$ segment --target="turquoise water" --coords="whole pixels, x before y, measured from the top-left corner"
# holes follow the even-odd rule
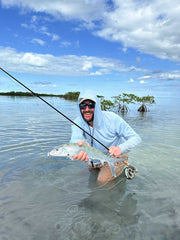
[[[143,141],[130,155],[129,162],[136,167],[139,171],[133,180],[126,180],[123,175],[110,185],[100,186],[96,184],[97,172],[90,172],[86,164],[64,159],[47,158],[47,153],[55,147],[69,141],[71,133],[70,123],[60,115],[36,98],[13,97],[1,96],[0,101],[0,239],[25,240],[98,239],[108,239],[117,240],[122,239],[153,240],[164,239],[178,240],[180,232],[180,124],[180,111],[179,107],[180,99],[174,98],[163,98],[155,99],[157,104],[151,107],[149,112],[143,115],[136,111],[137,106],[133,106],[133,108],[124,118],[140,135]],[[72,119],[77,116],[76,103],[57,98],[45,98],[49,102]]]

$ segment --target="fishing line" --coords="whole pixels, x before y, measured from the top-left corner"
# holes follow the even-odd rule
[[[79,128],[88,135],[100,144],[106,149],[109,150],[106,146],[93,136],[82,128],[82,127],[77,124],[67,116],[52,105],[41,97],[40,95],[34,92],[24,84],[17,79],[9,73],[6,71],[1,67],[0,66],[0,70],[3,71],[3,72],[14,80],[26,89],[34,96],[38,97],[39,99],[45,103],[50,107],[60,114],[69,121]]]
[[[13,81],[13,79],[9,76],[3,72],[2,71],[2,75],[9,79],[15,86],[18,86],[18,88],[23,89],[25,89],[15,81]]]

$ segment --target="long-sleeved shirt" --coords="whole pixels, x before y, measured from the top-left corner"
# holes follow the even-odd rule
[[[75,122],[99,141],[108,148],[112,146],[117,146],[121,148],[122,154],[124,154],[130,151],[140,143],[141,139],[139,135],[118,115],[112,112],[108,111],[102,111],[101,109],[100,102],[96,95],[91,92],[87,91],[80,94],[78,101],[79,116],[74,120]],[[79,101],[83,98],[94,100],[95,104],[94,117],[93,124],[93,128],[89,126],[87,122],[85,122],[81,114],[79,107]],[[91,137],[76,126],[72,124],[72,131],[71,142],[77,142],[80,140],[86,140],[90,145],[107,154],[108,154],[108,150],[95,140],[91,138]]]

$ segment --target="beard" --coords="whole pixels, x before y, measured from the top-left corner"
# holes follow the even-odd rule
[[[82,113],[82,116],[85,121],[89,124],[89,123],[93,122],[94,118],[94,113],[90,111],[86,111]],[[91,118],[87,118],[85,115],[87,114],[92,114],[92,117]]]

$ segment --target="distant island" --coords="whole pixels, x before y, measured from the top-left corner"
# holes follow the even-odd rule
[[[63,95],[61,93],[60,95],[52,94],[36,93],[34,93],[34,95],[32,93],[28,92],[19,92],[12,91],[8,92],[0,92],[0,95],[10,96],[14,97],[16,96],[33,97],[35,94],[36,96],[47,97],[58,97],[63,98],[67,100],[70,100],[77,101],[79,96],[80,92],[69,92]]]

